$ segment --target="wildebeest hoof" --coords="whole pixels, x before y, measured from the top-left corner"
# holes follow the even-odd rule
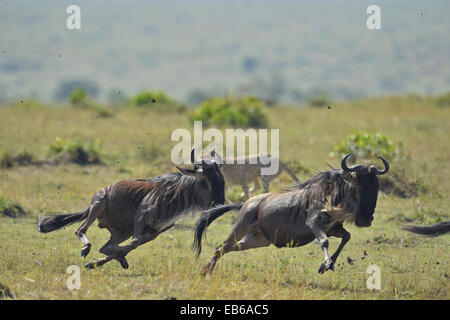
[[[325,272],[329,270],[334,271],[334,262],[331,260],[327,260],[326,262],[322,263],[318,271],[319,274],[323,274]]]
[[[123,269],[128,269],[129,267],[129,265],[126,259],[127,258],[122,257],[120,258],[115,259],[120,263],[120,264]]]
[[[207,265],[202,268],[201,275],[206,278],[208,278],[210,274],[211,263],[208,263]]]
[[[90,261],[92,262],[88,262],[85,266],[86,269],[93,269],[97,267],[97,262],[95,261]]]
[[[89,253],[91,248],[91,243],[86,243],[88,244],[83,245],[81,249],[81,255],[82,257],[86,257]]]

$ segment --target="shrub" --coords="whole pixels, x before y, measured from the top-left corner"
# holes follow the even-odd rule
[[[340,159],[347,153],[353,154],[349,159],[350,162],[368,162],[373,163],[377,156],[381,156],[390,162],[391,169],[387,175],[379,176],[380,184],[380,190],[387,194],[392,194],[398,197],[405,198],[431,193],[431,188],[422,178],[418,177],[416,172],[412,169],[409,157],[404,149],[402,144],[395,145],[388,137],[381,132],[375,133],[353,133],[333,149],[332,156],[336,156]],[[436,191],[432,192],[437,195]]]
[[[70,95],[69,100],[72,105],[77,106],[81,106],[85,105],[86,101],[86,93],[84,89],[80,88],[75,88]]]
[[[1,215],[13,218],[26,216],[27,214],[26,210],[23,209],[21,205],[15,203],[8,199],[4,198],[0,195],[0,215]]]
[[[0,160],[0,167],[6,169],[16,166],[23,166],[36,164],[40,163],[35,158],[30,152],[25,151],[17,154],[13,156],[9,153],[5,153]]]
[[[150,108],[154,110],[160,111],[173,112],[180,112],[185,111],[186,107],[178,103],[174,100],[169,97],[165,92],[161,91],[142,91],[132,98],[130,102],[132,106],[143,108]]]
[[[435,102],[437,106],[444,107],[449,107],[450,105],[450,92],[446,92],[448,93],[439,96],[435,98]]]
[[[81,88],[76,88],[71,94],[69,98],[71,105],[78,108],[89,109],[95,112],[97,116],[101,118],[105,118],[113,116],[113,113],[111,109],[100,104],[89,98],[86,94],[85,90]]]
[[[56,100],[63,101],[67,99],[77,88],[81,88],[85,92],[87,96],[95,98],[99,93],[99,89],[97,85],[89,80],[79,79],[81,80],[72,80],[62,81],[59,85],[56,91],[55,96]]]
[[[76,163],[81,165],[92,164],[98,164],[102,163],[101,159],[100,142],[96,140],[90,143],[85,147],[79,139],[71,140],[64,140],[59,137],[56,137],[54,142],[49,144],[49,149],[50,157],[54,157],[57,162],[63,161]]]
[[[358,159],[365,160],[372,160],[378,156],[381,156],[389,161],[405,159],[406,155],[401,141],[397,146],[385,135],[381,131],[374,133],[362,133],[358,132],[350,135],[339,144],[335,146],[330,156],[335,156],[340,160],[346,153],[350,153],[353,155],[349,159],[350,162],[354,162]]]
[[[308,99],[308,102],[311,107],[325,107],[330,105],[332,103],[328,94],[324,92],[321,92],[319,95],[313,96]]]
[[[252,96],[247,96],[242,98],[214,98],[206,101],[196,108],[190,117],[191,121],[202,121],[207,125],[227,125],[243,127],[254,127],[259,128],[268,126],[268,121],[265,104],[257,98]]]
[[[167,95],[167,94],[162,91],[143,91],[138,94],[131,100],[133,105],[138,106],[144,106],[149,105],[152,103],[163,103],[161,104],[173,103],[173,102]]]

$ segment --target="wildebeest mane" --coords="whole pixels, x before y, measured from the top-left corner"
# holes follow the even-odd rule
[[[303,190],[306,200],[307,198],[306,209],[315,204],[325,205],[324,204],[331,196],[332,202],[332,206],[335,207],[339,206],[341,208],[349,211],[353,210],[355,195],[350,185],[343,179],[341,170],[332,170],[330,171],[324,171],[319,173],[307,181],[291,186],[287,191]]]
[[[131,180],[134,181],[141,181],[155,184],[151,192],[153,203],[161,202],[166,209],[173,208],[181,209],[185,206],[184,199],[192,199],[195,191],[195,183],[199,181],[194,177],[185,175],[180,173],[170,173],[150,179],[143,179]],[[181,207],[177,206],[181,204]]]

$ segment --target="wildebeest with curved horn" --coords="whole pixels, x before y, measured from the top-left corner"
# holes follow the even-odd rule
[[[239,251],[266,246],[273,244],[278,247],[295,247],[305,245],[317,239],[324,253],[324,262],[319,269],[319,273],[334,269],[334,265],[341,251],[350,238],[350,234],[343,226],[343,222],[348,221],[354,222],[359,227],[369,227],[372,222],[377,200],[379,185],[377,175],[388,173],[389,165],[385,159],[379,157],[386,167],[381,171],[374,166],[358,165],[347,167],[347,160],[350,154],[343,156],[341,164],[342,171],[335,169],[320,173],[306,182],[300,183],[284,193],[266,193],[251,198],[244,203],[219,206],[204,212],[197,223],[194,241],[198,256],[201,251],[201,242],[203,233],[210,223],[228,211],[240,209],[239,215],[228,237],[221,246],[217,247],[214,256],[204,270],[205,274],[210,274],[214,268],[218,259],[225,254],[231,251]],[[328,236],[338,237],[342,239],[335,253],[330,257],[328,253]]]
[[[177,166],[179,173],[170,173],[148,180],[123,180],[101,189],[95,193],[90,204],[86,210],[79,213],[58,215],[45,217],[38,223],[38,230],[44,233],[59,229],[75,222],[86,220],[75,233],[83,243],[80,255],[84,257],[90,252],[91,244],[85,235],[91,224],[98,218],[100,228],[107,228],[111,235],[110,239],[99,251],[108,257],[89,262],[85,268],[93,268],[100,266],[113,259],[118,260],[124,269],[128,268],[128,263],[125,257],[130,251],[145,243],[154,239],[161,233],[174,226],[175,220],[185,214],[195,210],[201,211],[216,205],[224,204],[225,198],[224,179],[217,163],[213,160],[207,159],[195,160],[193,147],[191,153],[191,161],[194,165],[194,169],[184,169]],[[132,236],[132,241],[127,245],[120,246],[118,245]]]

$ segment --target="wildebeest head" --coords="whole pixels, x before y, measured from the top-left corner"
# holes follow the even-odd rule
[[[389,170],[389,165],[387,161],[381,157],[378,157],[383,163],[385,167],[384,170],[378,170],[375,166],[371,165],[370,167],[365,165],[360,164],[350,167],[347,166],[347,160],[350,154],[346,154],[342,160],[341,165],[343,172],[343,178],[355,192],[356,202],[354,209],[356,215],[355,220],[355,224],[359,227],[367,227],[371,225],[376,205],[379,186],[377,175],[381,175],[387,173]]]
[[[225,181],[218,164],[216,161],[204,158],[196,160],[195,157],[195,148],[193,148],[191,152],[191,161],[194,165],[194,169],[185,169],[177,166],[177,169],[183,174],[195,177],[198,181],[199,190],[196,191],[197,200],[204,205],[210,204],[214,205],[224,204],[225,200]]]

